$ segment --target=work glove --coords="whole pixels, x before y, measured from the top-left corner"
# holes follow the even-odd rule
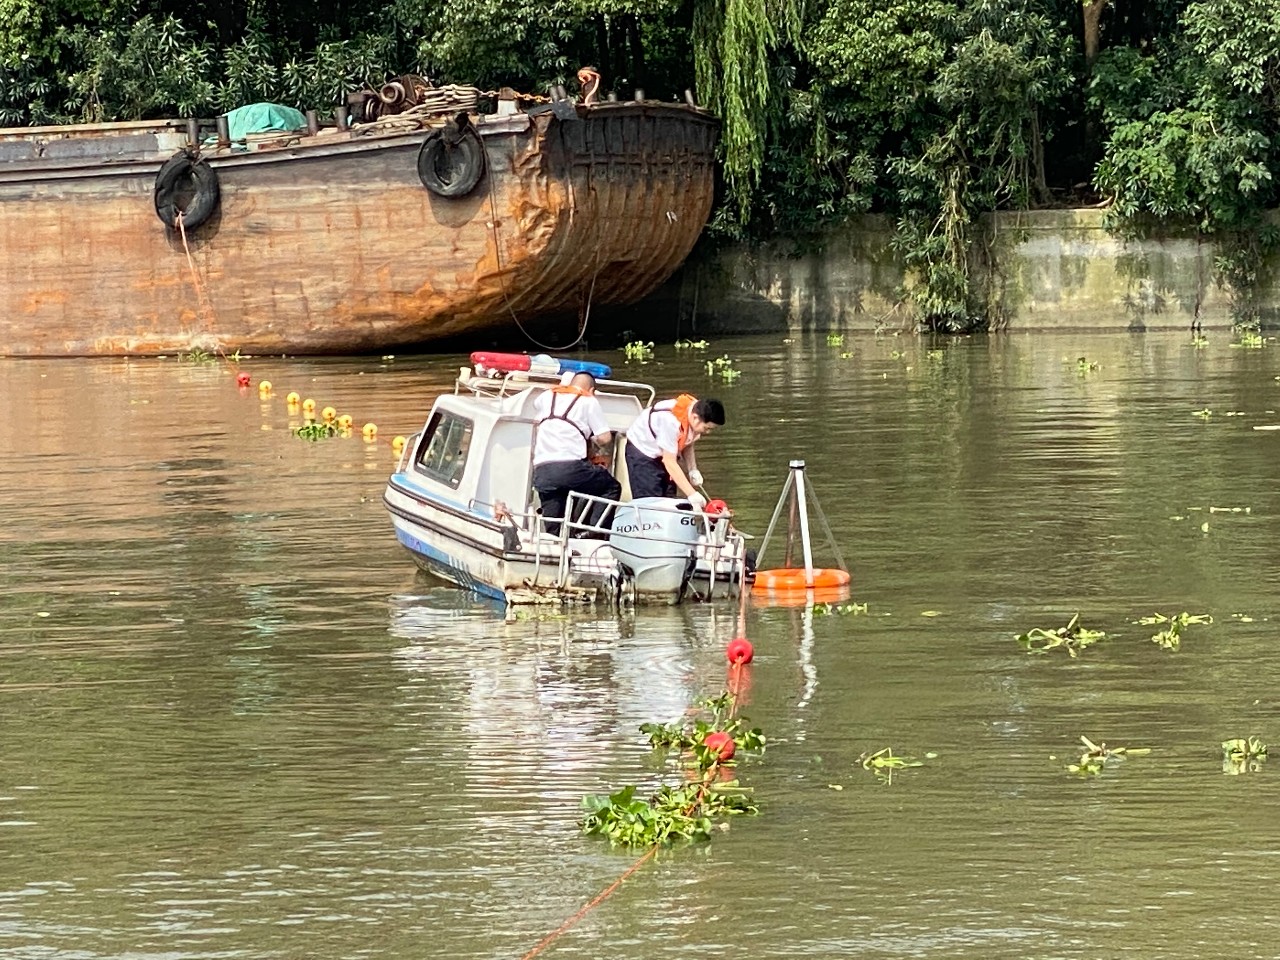
[[[688,471],[687,476],[691,484],[696,487],[703,487],[704,479],[700,471],[696,469]]]
[[[697,512],[702,512],[707,503],[707,498],[702,494],[695,491],[687,498]]]

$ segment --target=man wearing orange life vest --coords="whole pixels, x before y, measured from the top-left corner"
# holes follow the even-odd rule
[[[697,440],[725,422],[725,411],[721,402],[713,399],[699,400],[688,394],[683,394],[672,400],[662,401],[643,411],[627,431],[626,461],[632,498],[685,496],[700,510],[706,503],[706,497],[696,489],[704,480],[697,468],[693,447]]]
[[[603,467],[590,461],[592,442],[603,446],[613,440],[600,403],[595,397],[595,380],[589,373],[577,373],[568,384],[545,391],[535,400],[534,413],[537,423],[533,459],[533,485],[541,500],[544,523],[548,533],[558,535],[569,494],[574,491],[617,500],[621,491],[620,483]],[[600,526],[608,505],[594,502],[586,522]]]

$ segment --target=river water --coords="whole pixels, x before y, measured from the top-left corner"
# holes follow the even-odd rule
[[[724,645],[736,634],[736,606],[645,609],[625,614],[503,610],[420,575],[395,541],[379,497],[393,462],[388,437],[414,432],[461,357],[332,360],[0,362],[0,956],[10,960],[421,957],[651,957],[1244,958],[1280,956],[1276,767],[1227,776],[1219,743],[1230,736],[1280,741],[1274,678],[1280,668],[1277,462],[1280,416],[1280,347],[1240,348],[1218,332],[1200,347],[1177,335],[966,339],[720,340],[701,353],[659,345],[654,363],[624,367],[626,376],[724,398],[730,422],[698,454],[712,492],[731,501],[745,529],[763,533],[794,457],[802,457],[866,611],[751,604],[745,626],[757,652],[739,707],[771,739],[766,753],[738,767],[763,809],[705,845],[664,850],[559,937],[543,941],[636,860],[577,832],[581,796],[678,776],[647,748],[639,723],[676,720],[727,685]],[[378,441],[296,439],[283,398],[290,389],[380,426]],[[1030,656],[1013,639],[1033,627],[1060,628],[1074,613],[1109,636],[1073,659],[1062,649]],[[1068,772],[1082,737],[1149,750],[1085,778]],[[1179,651],[1161,649],[1140,616],[1208,613],[1214,623],[1186,627]],[[881,783],[857,758],[885,747],[925,762]],[[709,380],[704,361],[728,353],[742,374],[732,384]],[[236,387],[237,371],[274,382],[274,398]]]

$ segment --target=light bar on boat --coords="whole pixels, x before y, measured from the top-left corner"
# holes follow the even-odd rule
[[[473,352],[469,358],[479,374],[493,373],[527,372],[548,375],[561,375],[567,373],[587,373],[597,378],[608,378],[611,374],[611,367],[602,363],[566,358],[558,358],[543,354],[536,355],[483,352]]]

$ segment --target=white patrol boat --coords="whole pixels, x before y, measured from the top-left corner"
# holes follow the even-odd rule
[[[569,599],[618,603],[737,597],[745,587],[748,566],[744,535],[732,528],[732,514],[717,500],[700,512],[686,499],[630,498],[624,456],[625,432],[643,408],[654,402],[654,388],[645,384],[613,380],[608,366],[584,361],[517,354],[474,353],[471,367],[461,368],[453,393],[438,396],[423,429],[409,438],[383,496],[397,536],[421,568],[473,591],[515,604]],[[597,379],[596,395],[615,440],[606,465],[623,486],[619,503],[575,492],[569,496],[565,520],[556,534],[546,533],[531,482],[536,425],[532,410],[539,393],[559,384],[564,373],[589,372]],[[602,527],[585,523],[593,503],[613,504]]]

